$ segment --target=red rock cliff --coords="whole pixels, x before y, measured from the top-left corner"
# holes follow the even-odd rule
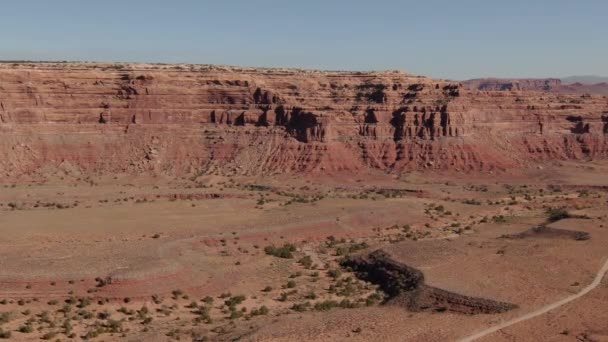
[[[397,72],[376,73],[328,72],[199,66],[78,64],[0,64],[0,172],[3,176],[38,175],[53,171],[94,173],[233,174],[256,174],[353,171],[376,169],[392,172],[426,169],[473,171],[501,170],[550,159],[608,158],[608,101],[602,96],[561,95],[534,91],[488,91],[468,90],[458,83],[413,76]]]

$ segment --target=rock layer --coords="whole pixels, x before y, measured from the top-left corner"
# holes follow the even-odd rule
[[[396,261],[387,253],[379,249],[366,255],[347,258],[342,265],[352,268],[360,278],[379,285],[382,290],[387,294],[389,303],[403,305],[413,311],[429,310],[442,311],[449,311],[467,314],[494,313],[499,313],[518,308],[513,304],[495,301],[488,299],[466,296],[434,287],[425,284],[424,275],[418,270]]]
[[[561,95],[534,91],[472,91],[458,83],[409,75],[401,72],[366,73],[352,72],[333,72],[182,65],[55,64],[36,64],[0,64],[0,173],[7,178],[42,175],[52,172],[87,174],[114,173],[186,175],[217,174],[242,174],[246,175],[313,172],[351,172],[375,169],[390,172],[430,169],[468,172],[500,170],[525,166],[535,162],[556,159],[607,158],[608,101],[602,96]]]

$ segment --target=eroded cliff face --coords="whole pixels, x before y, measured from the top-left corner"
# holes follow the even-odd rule
[[[558,95],[544,92],[468,90],[458,83],[413,76],[398,72],[376,73],[320,72],[271,69],[245,69],[203,66],[68,64],[0,65],[0,174],[7,177],[44,174],[50,172],[161,174],[178,175],[207,174],[264,174],[310,172],[348,172],[375,169],[396,173],[411,170],[434,169],[468,172],[509,169],[548,159],[608,158],[608,100],[602,96]]]

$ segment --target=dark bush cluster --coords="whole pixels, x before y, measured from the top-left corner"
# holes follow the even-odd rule
[[[282,246],[283,247],[269,246],[265,247],[264,250],[266,254],[281,258],[290,259],[294,258],[293,252],[297,251],[296,250],[296,246],[292,244],[287,243]]]

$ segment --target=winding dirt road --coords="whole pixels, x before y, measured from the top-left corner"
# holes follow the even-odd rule
[[[473,334],[459,340],[459,342],[467,342],[476,340],[508,327],[544,314],[552,310],[562,306],[583,296],[599,286],[602,280],[608,271],[608,260],[607,258],[602,267],[598,272],[594,280],[587,286],[577,293],[550,304],[521,316]]]

